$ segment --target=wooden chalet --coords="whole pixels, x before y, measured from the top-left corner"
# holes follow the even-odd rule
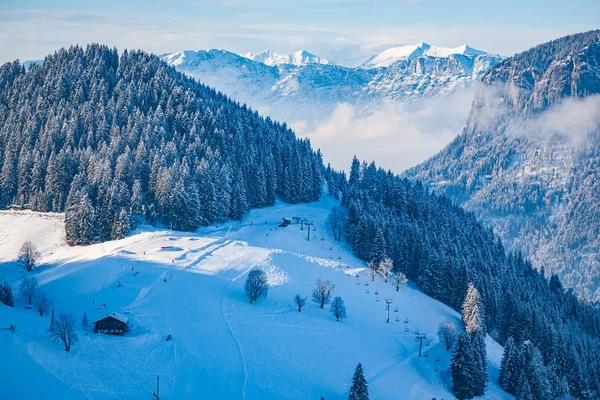
[[[98,320],[93,323],[93,329],[95,333],[102,333],[116,335],[123,335],[128,329],[127,324],[128,318],[125,316],[118,313],[113,312],[113,313],[102,318]]]

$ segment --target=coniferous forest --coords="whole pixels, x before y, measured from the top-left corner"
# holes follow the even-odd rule
[[[396,271],[401,271],[411,280],[418,283],[424,292],[460,311],[471,282],[477,289],[481,298],[483,321],[488,334],[505,346],[500,379],[501,387],[520,398],[544,399],[553,398],[568,398],[589,399],[596,398],[600,392],[600,315],[595,304],[581,303],[571,290],[565,290],[557,276],[553,275],[548,279],[519,254],[507,253],[501,242],[492,231],[477,221],[472,213],[467,212],[444,197],[431,194],[418,182],[412,182],[379,168],[374,164],[360,163],[355,157],[352,166],[342,202],[347,211],[345,237],[360,258],[376,262],[390,256]],[[472,343],[461,343],[465,353],[473,352]],[[524,387],[530,390],[531,398],[518,391]],[[477,377],[473,376],[466,380],[476,385]]]
[[[0,206],[25,205],[32,210],[66,212],[66,235],[69,242],[75,244],[91,243],[124,237],[131,228],[134,214],[144,214],[149,222],[157,221],[175,229],[192,230],[199,226],[228,219],[241,219],[249,209],[273,204],[276,194],[289,203],[319,199],[321,191],[322,160],[320,153],[313,151],[308,140],[298,140],[285,124],[276,123],[177,72],[154,56],[142,51],[125,51],[119,56],[118,51],[99,44],[60,50],[47,57],[41,65],[32,65],[28,71],[17,61],[0,67]]]

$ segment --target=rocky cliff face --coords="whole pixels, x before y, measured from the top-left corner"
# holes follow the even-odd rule
[[[600,30],[564,37],[541,45],[496,64],[481,78],[485,85],[478,91],[468,120],[462,133],[442,151],[431,159],[407,172],[407,176],[423,180],[437,191],[445,194],[462,204],[492,226],[499,235],[515,250],[521,250],[548,273],[559,273],[566,284],[588,299],[600,300]]]

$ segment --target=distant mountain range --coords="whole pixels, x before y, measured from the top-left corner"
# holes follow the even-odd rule
[[[426,99],[445,95],[469,86],[500,60],[500,56],[473,49],[465,45],[454,48],[444,48],[422,43],[413,46],[396,47],[375,55],[363,64],[353,68],[337,65],[303,50],[283,55],[268,51],[242,55],[224,50],[185,51],[160,55],[162,59],[188,75],[194,77],[241,102],[245,103],[277,119],[289,122],[299,120],[314,121],[330,115],[338,103],[348,103],[366,113],[386,102],[402,106]]]
[[[244,54],[243,57],[271,66],[278,65],[291,65],[300,66],[308,64],[330,64],[330,62],[315,55],[302,50],[283,55],[275,53],[269,50],[266,50],[256,54],[250,53]]]
[[[441,152],[426,162],[407,172],[408,177],[417,178],[460,203],[490,225],[511,248],[522,250],[539,267],[544,267],[546,272],[559,274],[565,283],[587,299],[600,300],[600,30],[569,36],[540,45],[497,64],[481,78],[485,85],[476,95],[469,118],[463,132]]]

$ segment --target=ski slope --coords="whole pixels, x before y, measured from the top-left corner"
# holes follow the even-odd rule
[[[373,399],[452,399],[448,354],[435,334],[439,323],[448,318],[460,324],[459,315],[448,307],[422,294],[412,283],[398,292],[378,276],[373,283],[367,276],[364,262],[355,258],[343,243],[335,242],[325,228],[325,220],[335,201],[326,196],[317,203],[297,205],[278,204],[269,208],[254,210],[242,221],[202,229],[193,233],[176,232],[143,226],[126,239],[89,246],[68,247],[62,239],[62,218],[47,219],[47,215],[9,211],[0,213],[0,237],[32,238],[43,251],[43,264],[34,274],[58,311],[73,313],[78,322],[86,311],[91,322],[113,311],[128,315],[132,330],[121,338],[78,330],[79,340],[69,352],[46,336],[50,320],[25,307],[25,300],[17,295],[20,272],[14,261],[18,245],[0,247],[0,281],[9,280],[15,293],[15,309],[0,304],[0,328],[16,325],[16,334],[0,330],[0,386],[6,399],[150,399],[160,375],[160,399],[245,399],[249,400],[292,399],[346,399],[355,365],[362,362]],[[316,278],[331,281],[347,307],[348,318],[338,323],[330,313],[309,300]],[[250,306],[242,289],[248,271],[254,268],[265,269],[271,286],[268,297]],[[502,348],[488,337],[490,380],[485,399],[510,399],[496,383]],[[306,238],[307,232],[295,223],[285,228],[276,228],[282,217],[304,216],[316,224],[310,242]],[[299,314],[292,300],[296,292],[309,297],[307,304]],[[415,343],[415,330],[428,335],[423,347],[425,357],[418,357],[419,343]],[[385,298],[391,298],[390,323],[386,323]],[[164,340],[169,333],[174,340]]]

